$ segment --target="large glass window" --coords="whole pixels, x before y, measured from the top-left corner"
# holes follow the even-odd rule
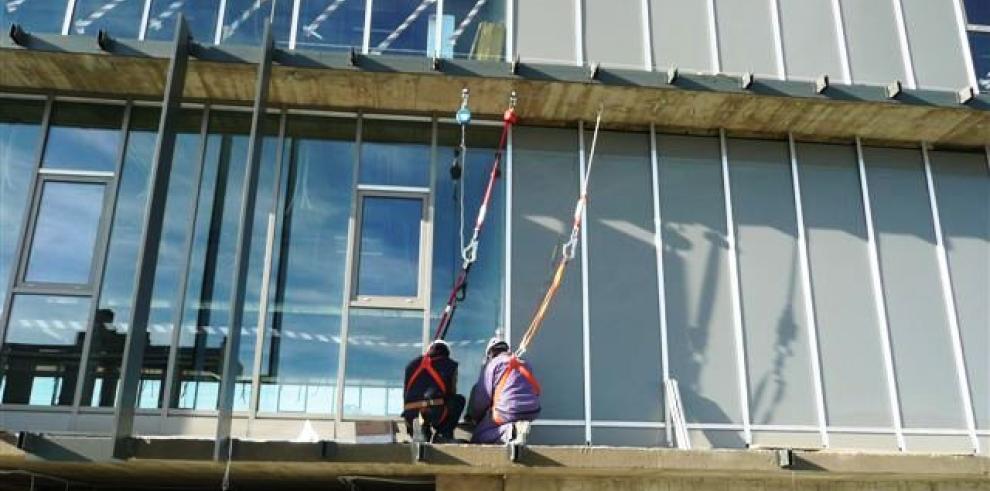
[[[106,30],[114,37],[123,38],[137,38],[139,34],[141,21],[145,4],[144,0],[77,0],[69,33],[79,35],[96,35],[101,29]]]
[[[146,39],[153,40],[171,40],[179,13],[183,15],[189,27],[191,36],[200,43],[213,43],[216,28],[219,5],[222,0],[152,0],[151,8],[146,31]]]
[[[44,33],[61,33],[68,0],[5,0],[0,11],[0,25],[6,33],[11,24],[20,24],[27,32]]]
[[[458,386],[464,391],[469,390],[477,379],[487,340],[503,327],[504,225],[505,181],[499,178],[488,209],[485,226],[480,238],[476,262],[472,266],[466,298],[459,304],[446,339],[452,346],[455,360],[460,361]],[[459,144],[460,128],[454,125],[439,125],[438,135],[433,224],[433,247],[430,332],[435,328],[462,263],[459,235],[459,196],[449,173],[449,168],[454,157],[454,148]],[[501,132],[501,128],[473,125],[467,129],[468,150],[461,182],[463,192],[464,240],[470,239]]]
[[[985,0],[965,0],[965,9],[969,41],[977,83],[981,92],[990,92],[990,3]]]
[[[97,236],[104,203],[105,183],[63,182],[52,180],[42,183],[41,195],[24,281],[32,283],[55,283],[85,285],[90,283]]]
[[[424,204],[422,198],[390,196],[367,196],[362,199],[360,214],[360,239],[358,249],[356,296],[411,297],[418,297],[419,290],[421,227]]]
[[[63,406],[72,404],[85,332],[86,318],[90,308],[90,300],[84,297],[33,295],[14,295],[7,333],[0,356],[0,369],[4,370],[2,403],[7,404],[27,404],[45,406]]]
[[[359,180],[360,184],[427,187],[429,183],[429,169],[432,126],[425,122],[398,122],[375,120],[365,120],[362,128],[361,158]]]
[[[347,357],[344,399],[344,415],[348,417],[363,416],[397,416],[402,412],[404,369],[407,363],[422,352],[423,326],[422,312],[401,310],[351,309],[347,345]]]
[[[363,44],[364,21],[366,0],[301,0],[296,43],[296,49],[334,49],[361,48]]]
[[[0,311],[2,315],[2,300],[5,296],[19,236],[31,186],[32,174],[37,162],[38,142],[41,132],[41,122],[45,106],[41,101],[17,101],[0,99],[0,231]]]
[[[433,0],[380,0],[372,2],[370,41],[370,49],[372,53],[428,54],[432,52],[435,16],[437,2]],[[452,27],[453,19],[449,21]]]
[[[507,32],[505,20],[505,0],[446,0],[443,6],[441,56],[487,60],[500,60],[504,58],[504,49]]]
[[[340,344],[341,309],[347,247],[347,230],[352,198],[355,126],[353,120],[334,120],[312,117],[291,117],[287,124],[286,155],[284,159],[285,188],[282,210],[280,239],[277,243],[277,260],[272,270],[272,294],[262,357],[259,412],[278,412],[334,413]]]
[[[115,168],[121,139],[120,129],[124,110],[123,106],[113,106],[77,103],[58,103],[54,109],[43,161],[43,167],[55,169],[68,169],[90,171],[112,172]]]
[[[272,19],[273,38],[280,44],[287,45],[291,26],[293,2],[286,0],[227,0],[225,6],[224,21],[221,33],[220,42],[224,44],[260,44],[263,36],[264,21],[268,18]]]

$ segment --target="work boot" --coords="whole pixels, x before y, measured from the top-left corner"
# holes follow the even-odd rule
[[[513,423],[512,424],[512,438],[511,443],[519,445],[525,445],[531,428],[531,421],[518,421]]]

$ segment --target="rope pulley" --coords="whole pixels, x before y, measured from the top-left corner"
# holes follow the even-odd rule
[[[466,154],[466,127],[470,124],[472,115],[468,106],[469,96],[469,89],[465,87],[462,91],[461,96],[461,104],[455,115],[455,120],[460,126],[461,136],[459,145],[455,150],[455,155],[450,170],[451,179],[456,181],[460,179],[462,175],[463,164]]]

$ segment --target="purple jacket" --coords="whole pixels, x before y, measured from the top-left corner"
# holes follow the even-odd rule
[[[510,372],[494,409],[503,422],[510,422],[522,420],[534,420],[540,411],[539,388],[533,386],[518,368]],[[479,375],[479,379],[472,390],[468,413],[474,421],[481,422],[492,405],[496,387],[505,371],[509,368],[512,357],[509,353],[503,353],[488,362]],[[525,360],[517,359],[518,363],[532,374],[532,368]]]

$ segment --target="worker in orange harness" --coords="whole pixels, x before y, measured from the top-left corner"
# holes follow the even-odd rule
[[[411,438],[415,438],[413,424],[416,418],[422,416],[422,435],[425,441],[439,443],[452,441],[454,431],[465,405],[465,398],[456,393],[456,386],[458,363],[451,358],[450,346],[444,340],[435,340],[429,346],[426,354],[416,358],[407,365],[405,372],[404,409],[403,416],[407,425],[407,432]]]
[[[540,387],[529,364],[511,353],[508,343],[493,337],[486,350],[486,362],[472,391],[467,417],[476,424],[472,438],[472,443],[508,443],[519,438],[521,429],[519,423],[527,423],[536,419],[540,411]]]

